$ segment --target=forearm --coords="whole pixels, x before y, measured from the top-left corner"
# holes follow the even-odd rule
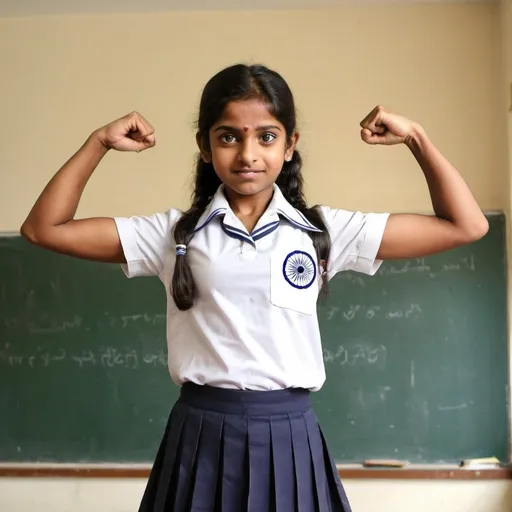
[[[406,141],[407,145],[416,159],[424,173],[428,186],[434,211],[437,216],[448,221],[469,235],[487,230],[487,221],[468,186],[458,171],[441,153],[428,138],[423,129],[418,127]]]
[[[92,174],[108,150],[95,131],[83,145],[61,168],[48,183],[34,205],[21,229],[26,234],[37,234],[38,231],[64,224],[73,219],[77,209],[85,187]]]

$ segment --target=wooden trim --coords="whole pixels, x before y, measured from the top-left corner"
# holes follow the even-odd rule
[[[345,469],[341,468],[338,472],[342,479],[385,479],[412,480],[416,479],[420,480],[431,479],[451,480],[512,479],[512,468],[502,468],[478,470],[470,469],[464,469],[457,467],[449,468],[445,467],[439,468],[435,467],[427,468],[429,467],[416,468],[412,467],[399,469],[369,469],[365,468]]]
[[[150,472],[150,468],[124,467],[109,467],[67,466],[59,467],[59,465],[53,466],[14,466],[0,466],[0,477],[9,477],[14,478],[25,477],[46,478],[44,477],[59,478],[141,478],[147,479]]]
[[[378,479],[409,480],[413,479],[422,480],[428,479],[453,480],[491,480],[512,479],[512,467],[505,467],[496,469],[468,470],[455,467],[411,467],[399,469],[370,469],[358,467],[350,468],[339,467],[338,473],[343,480],[352,479]],[[59,466],[0,465],[0,477],[19,478],[135,478],[148,479],[150,467],[132,467],[128,466],[108,467],[69,466],[65,465]]]

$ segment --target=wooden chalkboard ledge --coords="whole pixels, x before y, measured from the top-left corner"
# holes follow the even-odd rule
[[[400,469],[372,469],[364,468],[358,465],[338,466],[338,470],[342,479],[372,479],[423,480],[430,479],[453,480],[512,479],[512,467],[506,467],[495,469],[474,470],[462,469],[456,466],[437,466],[432,465],[420,466],[410,466]],[[59,464],[55,465],[19,464],[0,464],[0,477],[18,478],[23,477],[41,478],[45,477],[58,478],[147,478],[151,467],[147,465],[77,465]]]

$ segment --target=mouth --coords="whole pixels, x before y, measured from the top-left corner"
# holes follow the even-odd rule
[[[262,170],[246,169],[244,170],[239,170],[233,171],[233,173],[242,177],[252,177],[265,172]]]

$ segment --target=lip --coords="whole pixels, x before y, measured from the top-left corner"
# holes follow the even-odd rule
[[[258,170],[252,170],[248,169],[246,170],[239,170],[232,172],[236,175],[241,178],[247,179],[251,179],[256,177],[258,175],[264,173],[264,171]]]

